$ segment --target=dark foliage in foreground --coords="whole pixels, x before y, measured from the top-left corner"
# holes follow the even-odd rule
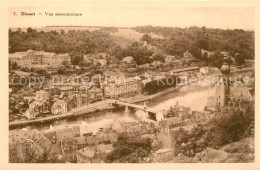
[[[118,140],[114,145],[114,150],[106,156],[105,162],[112,162],[131,163],[136,163],[141,162],[143,158],[147,157],[151,150],[151,142],[149,138],[138,138],[136,137],[132,138],[126,134],[122,133],[118,138]]]
[[[252,105],[248,105],[248,106],[244,115],[240,110],[236,109],[228,113],[218,116],[207,123],[203,125],[200,125],[192,129],[190,132],[183,129],[181,129],[177,132],[175,136],[176,142],[176,152],[177,154],[181,153],[187,156],[195,156],[196,153],[200,152],[206,148],[209,147],[216,149],[218,149],[224,145],[229,143],[238,141],[244,137],[248,137],[254,134],[251,134],[254,114],[254,110]]]

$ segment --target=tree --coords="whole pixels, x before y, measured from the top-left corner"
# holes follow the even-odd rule
[[[189,50],[192,55],[197,58],[200,59],[202,58],[201,50],[198,48],[194,46],[195,47],[193,47]]]
[[[245,57],[240,54],[236,54],[235,57],[236,64],[239,66],[243,65],[245,62]]]
[[[158,61],[165,62],[165,60],[166,56],[162,54],[153,54],[152,56],[154,61]]]
[[[196,43],[196,45],[198,48],[208,50],[209,48],[209,44],[208,40],[204,38],[200,38]]]
[[[90,32],[86,30],[84,31],[66,31],[68,32],[62,31],[59,32],[55,31],[38,31],[29,27],[26,32],[19,32],[19,30],[15,31],[9,31],[9,52],[11,53],[23,51],[27,51],[28,49],[45,51],[59,53],[65,53],[74,52],[86,54],[89,53],[93,53],[101,51],[104,52],[108,52],[113,43],[111,36],[107,33],[100,31],[96,31]]]
[[[119,135],[118,140],[114,145],[114,150],[107,155],[105,161],[106,162],[119,162],[136,163],[140,162],[146,157],[150,154],[152,148],[151,146],[151,142],[149,138],[141,138],[137,137],[133,138],[124,133]]]
[[[215,51],[211,58],[210,57],[210,62],[214,67],[221,68],[221,67],[223,63],[223,56],[219,51]]]
[[[146,34],[145,33],[141,39],[142,41],[146,41],[149,45],[151,43],[152,39],[152,37],[150,35]]]
[[[27,33],[30,33],[34,31],[30,26],[28,29],[27,27]]]
[[[17,69],[18,67],[17,62],[13,62],[12,65],[12,69]]]
[[[72,52],[70,53],[71,59],[71,63],[74,65],[80,65],[78,64],[84,60],[83,55],[81,52]]]
[[[63,35],[66,33],[64,32],[66,31],[62,30],[59,32]]]

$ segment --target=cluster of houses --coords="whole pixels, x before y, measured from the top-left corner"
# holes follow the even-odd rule
[[[106,129],[100,128],[95,134],[88,126],[84,124],[74,125],[56,126],[49,129],[44,130],[44,134],[50,141],[57,142],[61,142],[61,148],[62,154],[66,159],[71,160],[76,160],[76,157],[78,162],[89,162],[95,156],[98,154],[99,156],[107,152],[105,148],[111,148],[112,144],[117,141],[117,137],[118,135],[116,131],[111,128],[104,128]],[[88,155],[90,152],[93,153],[93,156]]]
[[[158,127],[159,133],[168,134],[170,134],[171,130],[177,128],[185,126],[195,125],[199,123],[201,123],[211,118],[212,116],[212,111],[208,110],[200,111],[193,111],[188,107],[182,106],[178,104],[178,102],[173,106],[175,107],[170,107],[169,111],[163,110],[163,112],[162,112],[164,119],[161,120]]]
[[[93,163],[102,162],[105,156],[113,150],[113,145],[117,140],[119,133],[125,133],[133,137],[137,136],[144,137],[148,136],[150,137],[154,135],[156,131],[156,126],[152,123],[145,122],[141,121],[120,121],[119,126],[115,127],[105,128],[101,128],[95,133],[88,131],[84,133],[80,133],[80,135],[71,134],[69,138],[64,136],[61,141],[64,154],[72,159],[76,158],[77,162],[82,163],[88,163],[92,162]]]
[[[141,94],[143,90],[142,80],[137,80],[133,78],[128,78],[116,82],[112,82],[105,84],[101,87],[97,87],[93,82],[86,84],[78,85],[80,84],[62,83],[57,83],[47,87],[42,90],[36,91],[35,96],[29,97],[25,97],[29,104],[29,108],[23,115],[29,119],[35,119],[37,115],[42,114],[46,114],[50,113],[56,115],[65,113],[85,105],[91,104],[91,103],[103,100],[104,98],[108,98],[115,99],[132,97]]]
[[[198,111],[194,111],[187,107],[179,105],[177,101],[176,104],[168,110],[163,110],[162,115],[163,113],[163,119],[158,122],[157,134],[158,138],[161,142],[163,147],[163,149],[158,150],[158,154],[157,151],[155,157],[161,158],[168,154],[173,155],[175,154],[175,143],[177,139],[175,137],[176,132],[181,128],[185,129],[186,130],[190,130],[195,126],[198,124],[202,124],[214,116],[210,110]]]
[[[10,145],[15,146],[22,145],[26,143],[30,143],[32,145],[33,149],[37,149],[37,154],[40,155],[46,151],[50,151],[55,154],[60,156],[64,159],[70,162],[77,161],[78,163],[95,162],[103,162],[105,156],[113,150],[113,145],[117,140],[119,134],[124,132],[133,137],[138,136],[145,137],[145,135],[154,135],[156,131],[156,126],[152,123],[145,122],[141,121],[120,121],[118,126],[114,126],[101,128],[100,127],[98,131],[94,132],[92,128],[85,123],[77,124],[57,126],[55,125],[43,130],[39,131],[35,129],[31,130],[27,130],[26,128],[18,130],[11,130],[9,134]]]
[[[51,113],[55,115],[58,114],[62,114],[86,104],[91,101],[98,99],[102,97],[102,90],[98,88],[94,87],[90,89],[87,93],[84,89],[89,87],[81,87],[81,88],[73,86],[66,86],[68,85],[61,87],[50,88],[46,88],[43,90],[36,91],[36,93],[34,97],[29,97],[31,98],[26,97],[28,104],[29,102],[29,106],[28,110],[23,115],[29,119],[35,119],[37,115],[42,114],[47,114]]]

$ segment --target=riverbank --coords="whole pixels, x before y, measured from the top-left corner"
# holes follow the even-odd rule
[[[109,105],[109,104],[104,101],[101,101],[93,104],[85,105],[79,108],[77,108],[63,114],[53,115],[51,115],[47,117],[38,118],[33,120],[24,120],[14,121],[9,123],[9,128],[13,128],[30,125],[32,124],[41,123],[52,121],[59,120],[66,118],[79,116],[81,115],[93,113],[105,110],[113,109],[114,107]]]

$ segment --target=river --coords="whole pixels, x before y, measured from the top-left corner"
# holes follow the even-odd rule
[[[125,112],[124,108],[117,109],[101,111],[82,116],[78,117],[70,118],[65,120],[61,120],[50,123],[40,124],[29,127],[33,129],[35,128],[39,130],[43,130],[48,129],[51,127],[61,128],[65,126],[63,125],[70,126],[75,126],[77,125],[87,127],[89,132],[96,132],[100,128],[111,127],[115,129],[119,129],[119,122],[123,120],[126,121],[138,120],[153,121],[147,118],[146,114],[142,111],[138,110],[130,110],[129,112]],[[214,94],[214,88],[201,85],[190,85],[181,88],[177,90],[164,95],[150,101],[146,102],[146,106],[158,111],[158,113],[156,116],[158,121],[163,118],[161,113],[163,109],[168,110],[172,106],[174,106],[177,102],[181,105],[186,106],[184,107],[189,107],[193,110],[197,110],[199,111],[203,110],[207,103],[208,96]],[[138,104],[142,105],[145,103],[140,103]]]

